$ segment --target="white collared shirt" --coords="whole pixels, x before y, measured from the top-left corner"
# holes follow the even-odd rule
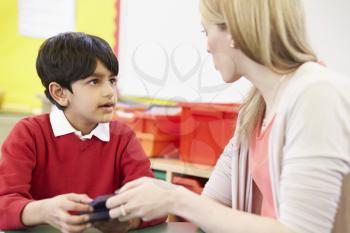
[[[75,129],[70,123],[67,119],[62,110],[55,109],[57,110],[53,110],[50,114],[50,121],[53,131],[55,137],[56,137],[72,133],[76,134],[81,140],[91,139],[93,135],[94,136],[95,136],[101,140],[107,142],[110,140],[109,125],[109,123],[99,123],[90,133],[86,135],[82,135],[81,131]]]

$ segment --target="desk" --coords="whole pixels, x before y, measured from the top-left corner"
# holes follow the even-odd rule
[[[178,222],[171,222],[169,223],[165,223],[155,226],[137,230],[127,231],[130,233],[205,233],[202,231],[192,223]],[[5,233],[23,233],[27,232],[40,233],[59,233],[59,231],[55,229],[48,225],[43,225],[24,230],[18,231],[5,231]],[[99,230],[92,228],[87,230],[83,233],[101,233]]]

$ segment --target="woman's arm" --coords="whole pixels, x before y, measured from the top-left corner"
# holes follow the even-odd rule
[[[234,136],[226,146],[222,154],[217,162],[213,171],[211,174],[209,179],[205,186],[202,194],[227,206],[232,206],[232,158],[233,156],[237,157],[238,155],[237,149],[235,149],[235,139]]]
[[[343,177],[349,172],[350,156],[349,145],[350,127],[349,123],[350,103],[344,91],[348,92],[348,85],[344,85],[344,88],[337,88],[327,80],[310,85],[302,91],[288,112],[288,121],[286,125],[285,143],[283,151],[283,165],[280,178],[279,207],[279,221],[298,232],[330,233],[332,229],[341,191]]]
[[[290,230],[276,220],[242,212],[220,204],[217,202],[203,196],[199,196],[185,189],[178,189],[174,194],[174,200],[178,200],[177,205],[171,206],[174,208],[170,211],[175,214],[183,217],[201,227],[206,233],[215,232],[220,232],[224,233],[235,232],[244,232],[251,233],[255,232],[264,233],[293,233]]]
[[[200,196],[180,186],[173,185],[162,181],[149,178],[142,178],[126,184],[118,193],[120,193],[107,201],[107,207],[111,209],[110,214],[112,218],[119,218],[120,221],[127,221],[132,218],[139,217],[146,221],[169,214],[174,214],[185,218],[194,223],[208,233],[213,232],[227,233],[238,232],[257,233],[255,232],[266,233],[292,233],[287,228],[275,220],[244,213],[230,208],[220,204],[206,197]],[[123,211],[121,211],[122,204],[127,216],[123,216]]]

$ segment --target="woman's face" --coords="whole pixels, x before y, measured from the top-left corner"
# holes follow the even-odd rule
[[[230,33],[224,28],[219,25],[202,21],[203,26],[207,37],[207,50],[212,56],[215,67],[220,73],[222,77],[225,82],[230,83],[238,80],[241,76],[238,71],[237,62],[236,62],[238,54],[238,49],[234,49],[234,42]]]

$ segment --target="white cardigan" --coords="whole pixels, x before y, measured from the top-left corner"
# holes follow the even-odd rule
[[[277,108],[275,120],[269,140],[269,164],[272,190],[276,213],[278,220],[286,225],[296,232],[301,233],[311,232],[320,233],[331,233],[341,191],[343,177],[350,172],[350,79],[335,73],[313,62],[309,62],[304,64],[296,71],[285,90]],[[248,170],[248,147],[236,145],[234,136],[227,145],[202,193],[224,204],[243,211],[251,212],[252,202],[252,180]]]

